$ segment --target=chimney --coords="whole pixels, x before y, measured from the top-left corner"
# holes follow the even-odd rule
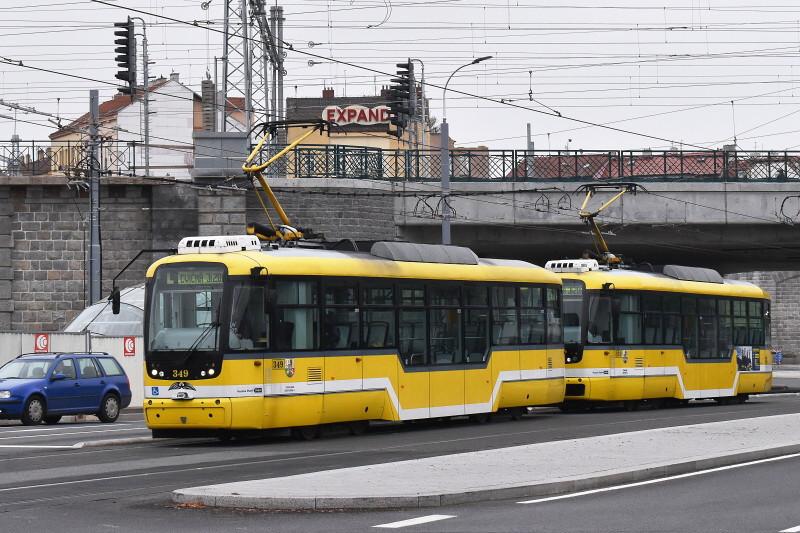
[[[391,90],[389,86],[383,86],[381,87],[380,96],[383,97],[387,98],[391,97]]]
[[[216,103],[216,92],[214,82],[210,79],[204,79],[201,83],[201,99],[202,121],[202,129],[206,131],[216,131],[216,120],[217,116]]]
[[[170,76],[170,80],[172,81],[179,82],[179,73],[175,72],[171,72]]]
[[[334,91],[333,87],[325,87],[322,92],[322,98],[327,100],[331,100],[334,99]]]

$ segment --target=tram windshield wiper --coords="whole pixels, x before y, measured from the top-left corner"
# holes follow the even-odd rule
[[[193,355],[197,352],[199,346],[208,334],[213,330],[217,330],[221,324],[216,320],[209,323],[188,348],[184,356],[177,365],[180,366],[186,363],[190,358]]]

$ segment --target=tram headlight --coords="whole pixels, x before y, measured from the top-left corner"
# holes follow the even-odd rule
[[[201,377],[205,377],[206,376],[206,372],[205,371],[201,371],[201,374],[200,372]]]
[[[158,370],[154,368],[154,369],[151,370],[151,375],[156,376],[158,375]]]
[[[159,377],[163,377],[164,376],[164,372],[162,371],[161,371],[158,373]]]
[[[9,399],[11,396],[11,391],[6,390],[2,390],[1,392],[0,390],[0,399]]]
[[[213,368],[210,368],[208,371],[208,375],[210,376],[214,375],[215,371]]]

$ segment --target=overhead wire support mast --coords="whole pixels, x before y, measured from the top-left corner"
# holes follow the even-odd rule
[[[325,121],[274,121],[258,125],[254,129],[262,128],[263,134],[261,138],[242,165],[242,169],[247,175],[250,180],[257,180],[283,224],[275,224],[270,215],[267,205],[257,187],[253,188],[269,223],[270,228],[257,223],[247,223],[247,234],[256,235],[259,239],[269,241],[295,241],[305,238],[309,230],[293,227],[289,218],[276,196],[264,177],[263,172],[272,165],[317,131],[322,132],[330,124]],[[288,125],[309,127],[309,130],[293,141],[263,163],[253,164],[267,140],[275,138],[280,129],[285,129]]]
[[[583,184],[575,192],[585,191],[586,195],[579,211],[579,216],[589,227],[592,233],[597,254],[600,261],[612,267],[622,264],[622,258],[612,253],[609,248],[595,219],[598,215],[620,199],[628,192],[635,194],[640,190],[647,193],[645,188],[637,183],[627,182],[619,182],[606,184]],[[610,191],[616,191],[616,194],[606,201],[596,211],[588,211],[587,206],[589,202],[596,193],[601,190]]]

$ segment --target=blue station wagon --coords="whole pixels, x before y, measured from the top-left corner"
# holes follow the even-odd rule
[[[121,409],[127,407],[131,401],[131,392],[128,378],[119,363],[110,355],[103,353],[39,353],[22,355],[0,367],[0,419],[20,419],[24,425],[34,425],[42,423],[56,424],[63,415],[90,414],[96,415],[102,422],[114,422],[118,417]]]

